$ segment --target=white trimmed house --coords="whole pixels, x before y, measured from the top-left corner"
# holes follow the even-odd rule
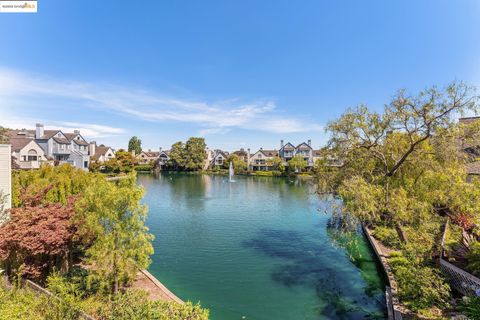
[[[110,147],[103,145],[104,144],[97,146],[95,141],[94,143],[94,141],[89,144],[89,153],[91,156],[91,160],[96,161],[102,163],[110,160],[116,157],[113,149]]]
[[[160,152],[158,151],[151,151],[150,149],[147,151],[143,151],[137,155],[137,158],[139,162],[139,164],[149,164],[155,162],[159,158],[160,154]]]
[[[10,138],[11,150],[12,151],[11,155],[17,166],[21,169],[35,169],[39,168],[42,163],[46,163],[48,161],[45,155],[44,151],[36,141],[32,139],[18,138]]]
[[[261,148],[256,152],[250,156],[249,165],[249,170],[254,171],[266,171],[273,170],[273,168],[268,164],[269,160],[273,159],[273,158],[278,156],[278,151],[276,150],[265,150]]]
[[[223,166],[226,161],[228,157],[228,152],[225,152],[221,150],[215,150],[210,166],[214,168],[218,168],[223,167]]]

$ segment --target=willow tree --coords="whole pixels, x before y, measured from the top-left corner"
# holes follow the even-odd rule
[[[114,293],[118,292],[119,286],[132,280],[139,269],[148,267],[153,249],[151,243],[153,236],[149,234],[144,222],[146,217],[147,209],[140,201],[144,193],[143,189],[135,184],[135,177],[133,173],[129,178],[121,180],[116,183],[109,182],[105,180],[99,181],[90,188],[86,189],[82,197],[76,204],[77,217],[75,217],[79,228],[78,234],[86,246],[86,263],[91,266],[93,272],[92,277],[100,281],[104,288],[109,289]]]
[[[451,186],[444,181],[458,181],[457,191],[460,195],[468,193],[463,166],[465,160],[460,151],[459,141],[479,131],[461,130],[456,124],[456,118],[468,111],[478,112],[478,97],[474,95],[473,89],[461,83],[453,83],[442,91],[434,87],[421,92],[417,95],[409,95],[403,90],[398,93],[389,104],[385,105],[382,113],[371,111],[364,104],[349,110],[338,119],[328,124],[327,129],[331,136],[328,147],[323,150],[325,159],[336,159],[342,164],[334,166],[328,165],[328,161],[316,166],[321,193],[336,193],[344,200],[345,208],[349,213],[367,223],[381,222],[390,225],[396,229],[402,242],[407,242],[404,225],[418,225],[427,220],[441,208],[449,209],[456,199],[447,199],[447,194],[452,194]]]

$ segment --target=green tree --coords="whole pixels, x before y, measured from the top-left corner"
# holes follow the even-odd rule
[[[142,152],[141,141],[140,139],[135,136],[134,136],[129,140],[128,147],[128,151],[130,152],[134,151],[136,155],[140,154]]]
[[[277,170],[281,172],[283,172],[285,171],[285,167],[281,158],[277,156],[267,160],[267,165],[272,167],[274,169],[272,170]]]
[[[325,159],[332,159],[336,161],[321,161],[316,164],[317,180],[320,193],[338,195],[343,201],[343,210],[345,217],[358,219],[371,227],[380,229],[376,234],[400,252],[402,258],[390,260],[403,302],[418,312],[433,305],[445,306],[449,292],[439,271],[431,268],[437,247],[441,237],[440,231],[446,215],[466,231],[475,232],[475,223],[480,217],[480,182],[475,180],[470,183],[466,181],[465,163],[471,160],[460,147],[461,143],[475,141],[480,134],[479,124],[457,125],[455,118],[468,110],[478,112],[478,97],[473,94],[473,90],[463,84],[454,83],[441,91],[432,87],[413,96],[401,90],[384,109],[382,113],[373,112],[363,105],[348,111],[338,119],[328,124],[327,128],[331,138],[327,148],[323,150]]]
[[[206,146],[205,139],[197,137],[192,137],[188,139],[185,145],[185,169],[193,171],[201,170],[203,169],[206,157],[206,150],[205,152]]]
[[[307,162],[302,155],[297,155],[292,158],[292,159],[288,161],[289,170],[293,172],[294,171],[298,169],[300,172],[304,170],[302,169],[305,169],[307,165]]]
[[[103,288],[111,290],[113,293],[117,293],[120,285],[125,284],[132,280],[137,272],[137,268],[144,268],[148,267],[153,249],[151,242],[153,238],[144,223],[147,212],[147,207],[139,203],[144,193],[143,189],[135,184],[135,175],[131,174],[130,178],[120,180],[116,183],[100,180],[93,186],[86,189],[81,199],[77,201],[76,206],[77,212],[76,221],[79,227],[79,237],[86,242],[86,263],[92,266],[92,278],[100,280]]]
[[[224,168],[229,168],[229,166],[232,161],[234,169],[237,172],[243,172],[247,170],[247,163],[239,158],[236,154],[232,154],[228,156],[224,164]]]
[[[10,139],[9,138],[9,131],[8,129],[1,126],[0,127],[0,144],[4,144],[8,143]]]
[[[184,143],[180,141],[178,141],[172,145],[169,156],[168,165],[176,170],[184,170],[186,162],[186,152]]]

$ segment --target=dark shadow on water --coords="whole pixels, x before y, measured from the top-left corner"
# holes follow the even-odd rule
[[[362,257],[358,256],[354,263],[348,258],[348,254],[343,248],[333,245],[329,236],[322,239],[320,235],[313,235],[290,230],[261,229],[255,238],[243,242],[244,247],[253,249],[272,258],[278,259],[279,264],[273,271],[271,276],[274,281],[290,288],[301,286],[311,288],[317,294],[319,301],[318,309],[313,312],[332,319],[363,319],[384,318],[384,301],[383,288],[370,257]]]

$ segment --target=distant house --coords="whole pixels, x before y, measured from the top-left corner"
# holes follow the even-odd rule
[[[219,168],[223,166],[227,159],[229,154],[227,152],[220,150],[215,150],[214,153],[213,157],[211,161],[211,165],[210,166],[215,168]]]
[[[169,150],[165,150],[165,151],[160,150],[160,153],[158,159],[158,164],[161,166],[163,166],[167,164],[170,159],[170,155],[169,157],[170,152]]]
[[[244,161],[247,165],[247,167],[248,167],[250,160],[250,149],[244,150],[243,148],[237,151],[235,151],[231,154],[237,155],[240,160]]]
[[[261,147],[259,150],[252,155],[251,156],[249,162],[249,170],[256,171],[264,171],[273,170],[273,169],[269,164],[269,160],[273,159],[273,158],[278,156],[278,151],[276,150],[265,150]]]
[[[42,148],[47,159],[52,159],[57,164],[68,163],[78,168],[88,170],[90,158],[88,148],[88,144],[85,139],[81,136],[80,132],[76,130],[72,133],[64,133],[60,130],[44,130],[44,124],[36,124],[36,130],[30,130],[23,129],[19,130],[10,130],[10,139],[33,139]]]
[[[143,151],[137,155],[137,157],[139,164],[149,164],[155,162],[159,158],[160,154],[160,152],[158,151],[151,151],[150,149],[147,151]]]
[[[321,158],[320,150],[314,150],[311,145],[311,140],[308,140],[307,143],[303,142],[296,146],[289,142],[285,144],[281,139],[281,147],[279,151],[279,156],[283,161],[285,165],[294,157],[298,155],[302,156],[307,163],[307,167],[313,167],[315,161]]]
[[[115,158],[115,154],[112,148],[104,145],[103,144],[98,146],[97,146],[95,141],[94,141],[89,144],[89,152],[92,161],[96,161],[102,163],[110,160],[111,159]]]
[[[48,159],[46,157],[44,151],[40,146],[34,139],[22,138],[10,138],[11,150],[12,151],[11,156],[15,163],[17,168],[22,169],[34,169],[39,168],[42,163],[46,163]]]

